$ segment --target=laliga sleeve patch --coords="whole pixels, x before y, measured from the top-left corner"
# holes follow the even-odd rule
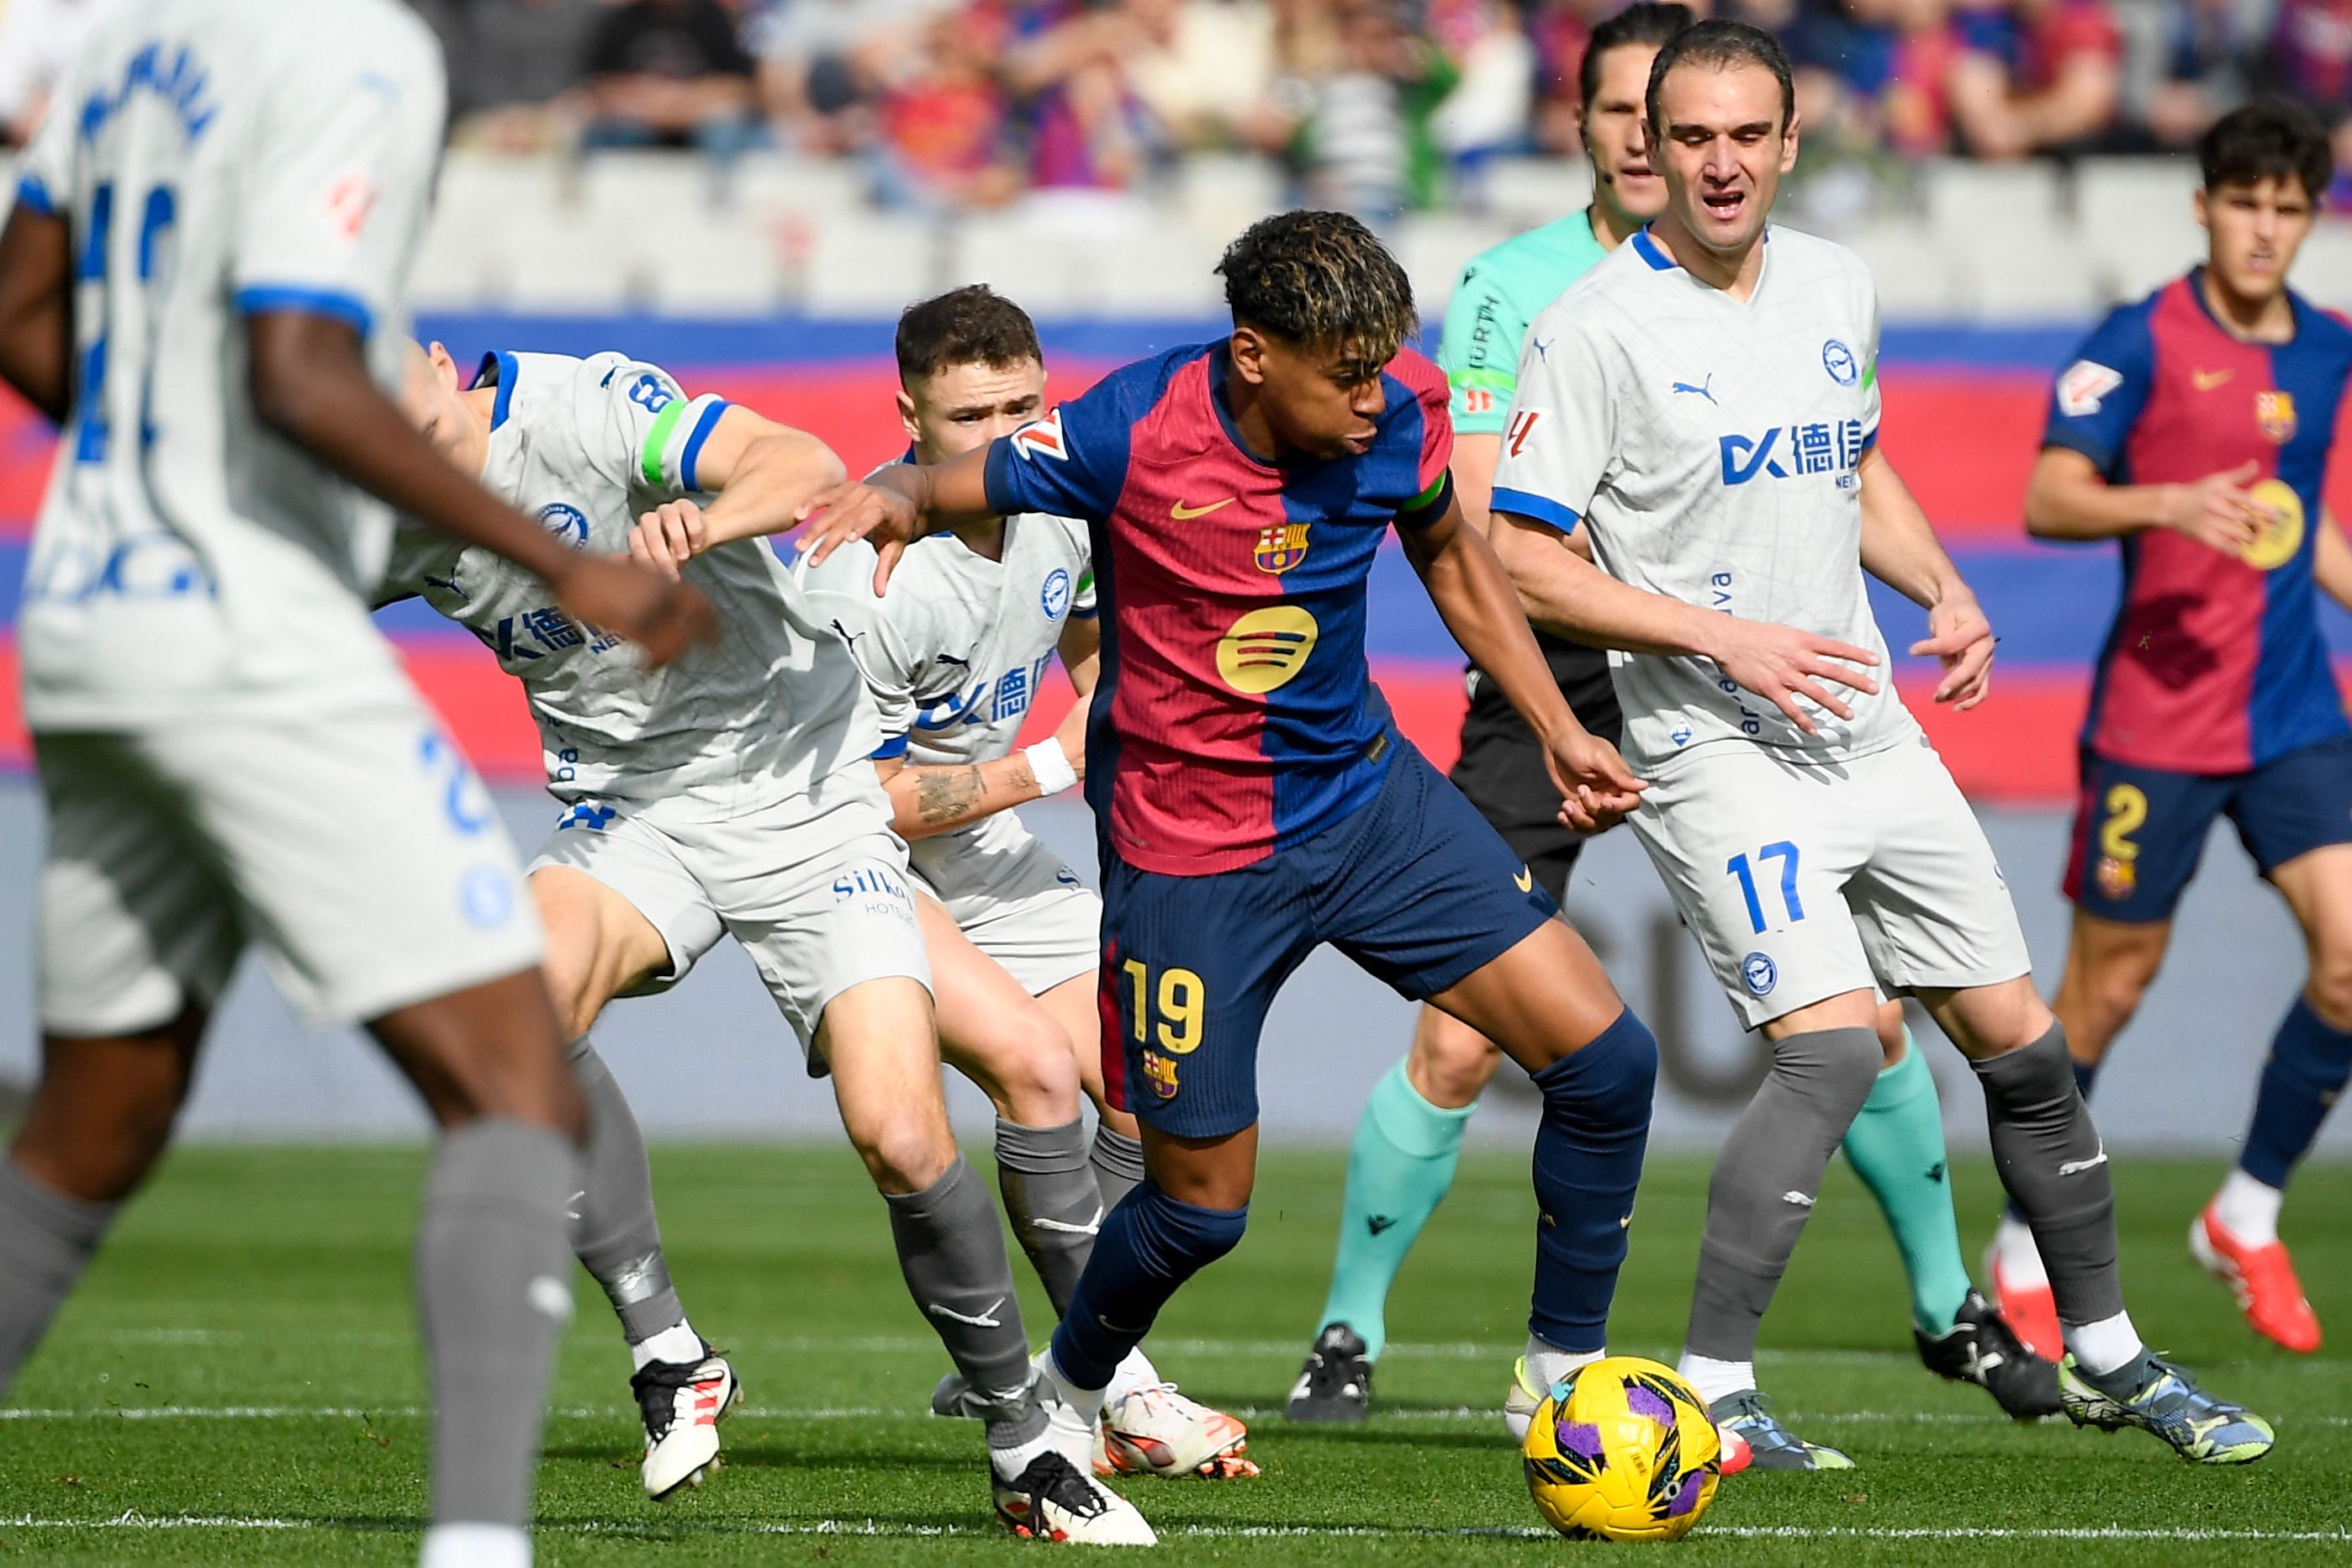
[[[1058,461],[1066,460],[1067,452],[1062,423],[1062,411],[1057,407],[1049,414],[1015,431],[1010,438],[1015,452],[1025,458],[1046,457]]]
[[[2089,360],[2078,360],[2059,377],[2057,384],[2057,403],[2062,413],[2070,417],[2083,417],[2098,413],[2104,397],[2122,386],[2124,378],[2118,371]]]

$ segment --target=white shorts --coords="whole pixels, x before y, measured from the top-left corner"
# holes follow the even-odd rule
[[[659,931],[669,949],[670,967],[633,994],[644,994],[673,985],[726,935],[744,946],[817,1072],[813,1041],[824,1008],[839,994],[867,980],[903,976],[929,988],[930,976],[909,890],[906,846],[892,831],[890,807],[871,768],[861,762],[824,778],[810,791],[718,819],[662,803],[583,802],[567,808],[529,869],[560,865],[587,873],[626,898]]]
[[[316,1021],[364,1020],[537,966],[542,938],[507,833],[471,766],[421,701],[301,719],[208,721],[130,731],[48,733],[34,738],[49,821],[38,917],[40,1015],[46,1031],[78,1038],[145,1031],[177,1017],[189,1003],[215,1004],[247,942],[257,944],[288,998]]]
[[[1077,977],[1093,975],[1099,968],[1101,903],[1058,855],[1028,831],[1014,813],[1000,812],[961,832],[918,841],[911,852],[918,886],[940,904],[976,947],[1010,974],[1034,997]]]
[[[1631,823],[1745,1026],[1751,1028],[1832,996],[1874,987],[1886,994],[1996,984],[2030,973],[2031,962],[2005,882],[1979,823],[1924,735],[1836,765],[1794,765],[1761,747],[1737,743],[1713,745],[1656,772]]]

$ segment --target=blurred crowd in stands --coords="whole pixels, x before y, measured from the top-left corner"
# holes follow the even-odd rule
[[[1059,203],[1109,215],[1177,157],[1200,149],[1255,152],[1279,163],[1298,199],[1383,219],[1411,210],[1477,204],[1480,168],[1495,157],[1576,148],[1575,67],[1591,27],[1622,0],[411,0],[444,37],[452,77],[453,141],[490,150],[697,147],[722,159],[755,146],[865,160],[884,204],[923,210]],[[1797,63],[1808,180],[1881,189],[1917,159],[1948,154],[1990,161],[2187,149],[2214,118],[2259,89],[2289,92],[2336,127],[2339,168],[2352,168],[2352,0],[1696,0],[1776,31]],[[20,138],[81,26],[110,0],[5,0],[0,14],[0,120]]]

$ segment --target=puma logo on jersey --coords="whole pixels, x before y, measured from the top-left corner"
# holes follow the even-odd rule
[[[1396,1217],[1379,1215],[1367,1217],[1367,1227],[1370,1233],[1374,1236],[1379,1236],[1397,1223]]]
[[[993,1315],[1005,1299],[1001,1296],[975,1315],[963,1313],[944,1306],[934,1304],[927,1306],[926,1310],[929,1314],[980,1328],[993,1329],[1003,1327],[1001,1322]]]
[[[1094,1236],[1098,1234],[1100,1222],[1104,1217],[1104,1210],[1099,1204],[1095,1215],[1088,1222],[1072,1223],[1040,1217],[1033,1218],[1030,1222],[1034,1229],[1073,1235]]]
[[[1815,1197],[1792,1188],[1781,1195],[1782,1201],[1801,1207],[1810,1208],[1817,1203]]]
[[[1717,403],[1711,393],[1712,375],[1710,371],[1704,382],[1696,385],[1678,381],[1671,383],[1670,395],[1686,393],[1699,395],[1712,404]]]
[[[1202,506],[1190,506],[1180,500],[1171,505],[1170,516],[1176,520],[1188,520],[1210,514],[1234,503],[1238,497],[1229,496],[1219,500]]]
[[[2057,1173],[2061,1177],[2084,1173],[2106,1163],[2107,1157],[2105,1153],[2103,1140],[2097,1153],[2088,1160],[2062,1162],[2057,1168]]]

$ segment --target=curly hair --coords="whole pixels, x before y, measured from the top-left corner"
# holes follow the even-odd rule
[[[971,284],[908,307],[898,320],[895,350],[903,385],[909,386],[947,368],[977,362],[997,370],[1044,358],[1034,324],[1022,308],[983,284]]]
[[[1228,246],[1218,267],[1235,325],[1251,327],[1293,345],[1338,350],[1348,361],[1377,371],[1420,326],[1410,282],[1401,267],[1369,228],[1354,217],[1338,212],[1307,210],[1280,214],[1259,220]]]

